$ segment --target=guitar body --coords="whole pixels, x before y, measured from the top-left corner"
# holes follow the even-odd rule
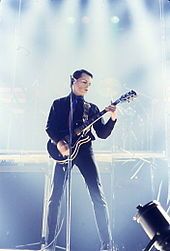
[[[68,157],[66,156],[62,156],[62,155],[57,148],[56,144],[50,139],[47,144],[47,150],[50,156],[51,157],[55,160],[56,160],[57,163],[62,164],[67,164],[68,162]],[[75,140],[73,137],[73,144],[71,148],[71,153],[70,160],[74,160],[76,157],[79,151],[81,145],[86,143],[90,141],[91,141],[91,137],[88,135],[83,135],[82,133],[82,135],[78,137]]]

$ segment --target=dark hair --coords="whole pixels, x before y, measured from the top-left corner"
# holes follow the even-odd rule
[[[82,75],[84,73],[88,75],[92,78],[93,78],[92,72],[91,74],[89,71],[88,71],[84,69],[80,69],[82,70],[77,70],[72,74],[74,75],[72,75],[74,79],[79,79]]]

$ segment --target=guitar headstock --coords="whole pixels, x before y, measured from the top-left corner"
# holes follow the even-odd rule
[[[112,103],[113,105],[117,105],[119,103],[125,102],[129,102],[135,98],[137,97],[137,93],[133,90],[130,91],[122,95],[121,96],[119,99]]]

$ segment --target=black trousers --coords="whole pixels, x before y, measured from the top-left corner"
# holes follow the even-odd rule
[[[96,165],[94,161],[94,157],[92,149],[90,144],[83,144],[80,148],[78,155],[72,164],[75,164],[79,169],[84,178],[86,184],[88,188],[93,205],[94,209],[99,237],[102,245],[109,244],[111,243],[111,233],[110,229],[108,211],[107,204],[105,200],[100,179]],[[51,192],[50,197],[48,203],[47,229],[47,235],[46,240],[47,244],[50,244],[54,238],[57,221],[57,216],[59,212],[62,196],[64,192],[66,183],[66,171],[67,165],[56,164],[54,170],[52,178],[51,188]]]

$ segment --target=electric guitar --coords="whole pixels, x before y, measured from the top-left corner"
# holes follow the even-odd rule
[[[63,156],[59,151],[57,148],[56,143],[50,139],[47,144],[47,150],[49,154],[57,163],[64,164],[68,163],[69,160],[74,160],[78,153],[81,145],[91,141],[91,137],[87,134],[90,130],[92,125],[102,117],[107,111],[104,109],[88,120],[86,121],[80,126],[74,129],[73,128],[72,140],[71,149],[71,153],[68,160],[68,156]],[[137,93],[133,90],[131,90],[123,95],[119,98],[113,102],[111,102],[111,104],[116,106],[117,104],[125,102],[130,102],[130,100],[133,100],[136,96],[137,98]],[[68,133],[63,133],[63,140],[67,142],[69,144],[70,139],[69,135],[66,134]]]

